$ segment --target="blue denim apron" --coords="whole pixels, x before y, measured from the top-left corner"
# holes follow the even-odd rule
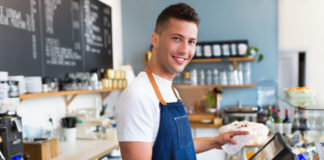
[[[160,102],[159,104],[160,108],[160,123],[158,132],[153,148],[152,160],[196,160],[196,155],[193,142],[189,120],[184,107],[183,100],[182,102],[172,86],[173,91],[178,100],[177,102],[170,103],[166,103],[161,95],[154,78],[150,70],[147,67],[145,70],[148,76],[156,94]]]

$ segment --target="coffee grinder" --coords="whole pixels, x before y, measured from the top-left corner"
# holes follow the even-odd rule
[[[0,155],[0,159],[13,160],[22,160],[24,151],[23,148],[23,141],[22,130],[21,117],[20,117],[16,115],[1,115],[0,118],[0,151],[1,151]]]

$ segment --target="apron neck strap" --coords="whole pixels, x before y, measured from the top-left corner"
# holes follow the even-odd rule
[[[178,101],[182,101],[178,94],[177,93],[175,89],[174,85],[172,85],[172,89],[176,97],[177,97]]]
[[[151,83],[156,94],[158,99],[159,100],[161,104],[165,105],[167,104],[163,98],[157,85],[152,73],[147,66],[145,69],[145,71],[147,74]],[[173,84],[172,87],[174,93],[178,100],[181,100],[178,95],[175,91]]]

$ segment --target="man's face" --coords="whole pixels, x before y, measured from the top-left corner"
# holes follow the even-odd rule
[[[156,39],[155,43],[153,39],[153,44],[157,51],[157,56],[159,65],[162,72],[171,76],[176,74],[182,72],[185,67],[191,60],[194,55],[198,32],[198,28],[195,23],[182,20],[174,19],[176,18],[171,18],[162,30],[158,35],[156,35],[157,41]],[[153,38],[154,40],[154,35]]]

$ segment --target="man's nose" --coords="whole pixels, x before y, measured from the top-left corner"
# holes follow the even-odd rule
[[[180,47],[179,48],[179,52],[186,53],[187,53],[189,48],[187,47],[189,47],[187,43],[182,43]]]

